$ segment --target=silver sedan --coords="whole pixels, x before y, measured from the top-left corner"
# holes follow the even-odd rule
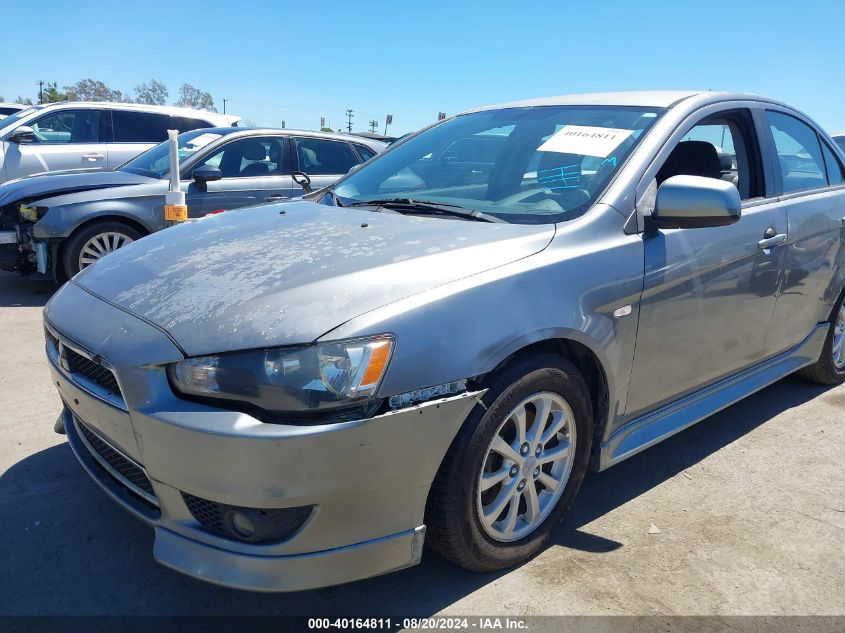
[[[209,582],[255,590],[292,590],[340,583],[415,565],[426,543],[459,565],[481,572],[519,564],[541,550],[572,503],[588,468],[605,469],[794,371],[825,385],[845,382],[845,248],[845,156],[814,122],[785,104],[750,95],[676,92],[584,95],[516,103],[466,112],[403,139],[329,188],[295,202],[257,207],[158,232],[89,266],[56,294],[45,308],[46,348],[53,379],[65,406],[58,424],[84,467],[112,498],[155,529],[154,557],[162,564]]]

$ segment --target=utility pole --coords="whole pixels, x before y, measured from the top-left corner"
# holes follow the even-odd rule
[[[352,109],[347,109],[346,111],[346,115],[348,119],[348,123],[347,130],[350,134],[352,131],[352,119],[354,115]]]
[[[375,133],[377,127],[379,123],[377,120],[370,120],[369,124],[371,128],[371,132]]]
[[[39,84],[39,104],[43,104],[43,89],[44,81],[40,79],[37,83]]]
[[[226,112],[226,106],[228,99],[224,98],[223,99],[223,113],[225,116]]]
[[[286,121],[284,120],[283,119],[281,123],[281,127],[283,130],[286,126]]]

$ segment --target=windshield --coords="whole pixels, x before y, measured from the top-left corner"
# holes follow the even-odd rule
[[[432,128],[398,145],[342,180],[333,191],[341,204],[400,198],[457,205],[515,223],[552,223],[577,217],[590,207],[647,129],[655,122],[663,110],[651,108],[598,106],[544,106],[491,110],[462,115]]]
[[[170,168],[168,142],[166,141],[144,152],[117,168],[119,170],[153,178],[162,178],[169,174]],[[180,165],[202,148],[221,138],[223,134],[198,129],[178,135],[178,155]]]
[[[0,121],[0,128],[4,128],[13,126],[23,119],[36,112],[38,108],[29,107],[4,117]]]

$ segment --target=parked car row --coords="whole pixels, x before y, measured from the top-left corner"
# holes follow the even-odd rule
[[[167,139],[167,129],[177,129],[182,132],[200,128],[235,125],[240,117],[182,108],[123,103],[61,102],[47,105],[31,106],[0,119],[0,182],[42,172],[86,168],[114,168],[154,145]]]
[[[165,227],[163,207],[170,169],[167,143],[159,144],[113,170],[74,170],[49,173],[0,184],[0,269],[44,273],[58,280],[67,279],[105,255],[141,237]],[[383,143],[358,137],[300,131],[228,127],[201,128],[182,133],[178,139],[180,174],[190,217],[301,195],[302,188],[291,175],[299,170],[307,174],[313,187],[324,187],[386,147]]]
[[[249,179],[289,178],[285,163],[311,173],[319,189],[296,200],[219,214],[152,234],[99,259],[70,234],[68,272],[85,267],[56,293],[45,308],[46,353],[64,408],[57,423],[83,467],[115,501],[155,529],[154,557],[162,564],[202,580],[252,590],[279,591],[332,585],[418,564],[426,543],[463,568],[484,571],[520,564],[541,550],[573,503],[587,469],[605,470],[794,371],[828,386],[845,382],[845,154],[810,118],[782,103],[752,95],[709,92],[646,92],[558,97],[483,108],[457,115],[403,139],[327,187],[316,179],[323,143],[346,142],[345,158],[324,169],[327,181],[366,156],[363,141],[265,130],[242,132],[217,128],[180,136],[184,175],[198,212],[230,206],[232,200],[298,193],[287,179],[256,195]],[[152,231],[159,209],[144,197],[163,190],[164,148],[154,148],[111,175],[124,186],[24,203],[19,212],[33,214],[32,242],[63,236],[78,217],[120,205]]]

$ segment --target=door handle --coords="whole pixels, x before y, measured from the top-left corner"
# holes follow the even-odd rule
[[[781,245],[787,242],[787,234],[777,234],[763,239],[758,242],[758,248],[762,250],[767,250],[773,247]]]
[[[83,154],[82,158],[90,161],[101,160],[105,158],[104,154],[94,153],[90,153],[92,154]]]

